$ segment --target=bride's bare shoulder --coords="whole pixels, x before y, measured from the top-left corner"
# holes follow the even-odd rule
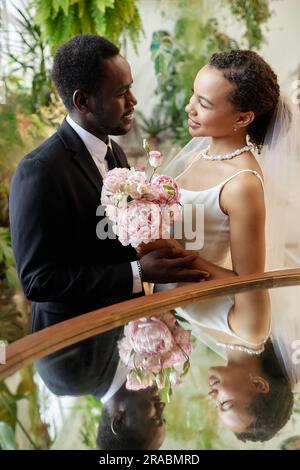
[[[238,212],[243,211],[248,207],[254,209],[264,208],[264,192],[262,182],[259,176],[262,177],[257,171],[256,173],[248,171],[239,174],[226,183],[222,191],[220,200],[223,211],[228,214],[237,210]]]

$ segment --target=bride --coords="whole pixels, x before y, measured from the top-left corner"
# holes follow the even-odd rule
[[[193,222],[197,208],[204,208],[204,224],[197,223],[193,239],[186,237],[186,226],[192,223],[184,216],[184,234],[180,236],[175,240],[160,241],[164,243],[181,244],[182,248],[196,250],[199,255],[194,266],[211,274],[211,279],[265,271],[266,257],[266,244],[269,250],[268,268],[283,267],[284,220],[286,196],[283,192],[288,175],[285,170],[300,153],[298,139],[292,140],[297,133],[299,112],[282,98],[276,75],[269,65],[254,51],[235,50],[213,54],[208,64],[199,71],[194,81],[193,92],[187,107],[189,132],[193,138],[165,169],[164,173],[176,178],[181,190],[181,202],[185,209],[192,206]],[[203,239],[203,247],[195,248],[200,235]],[[296,149],[291,149],[291,142],[296,142]],[[148,252],[152,245],[144,247]],[[267,229],[267,244],[265,229]]]
[[[242,441],[267,441],[286,425],[292,414],[294,399],[293,392],[297,392],[297,384],[299,380],[299,364],[293,364],[290,352],[293,341],[299,337],[300,322],[297,314],[299,305],[299,287],[292,286],[269,291],[265,289],[247,291],[206,300],[189,306],[188,313],[186,308],[176,308],[178,314],[184,315],[191,325],[194,336],[224,359],[226,363],[208,369],[209,395],[218,409],[219,417],[223,424]],[[282,299],[279,305],[278,296]],[[293,303],[289,299],[295,299]]]

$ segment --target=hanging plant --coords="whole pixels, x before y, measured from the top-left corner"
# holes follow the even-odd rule
[[[45,37],[48,41],[53,53],[58,46],[78,34],[86,33],[103,35],[119,46],[122,37],[129,37],[136,49],[141,34],[143,31],[141,19],[136,4],[136,0],[35,0],[37,11],[36,21],[40,24]]]
[[[249,49],[259,49],[264,41],[262,27],[268,20],[272,14],[269,7],[270,1],[268,0],[227,0],[229,4],[232,14],[245,24],[246,28],[246,31],[244,35]]]

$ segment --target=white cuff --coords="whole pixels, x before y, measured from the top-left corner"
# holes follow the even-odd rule
[[[131,264],[133,279],[133,284],[132,293],[134,294],[142,292],[143,289],[142,282],[139,269],[138,266],[138,262],[136,261],[132,261]]]

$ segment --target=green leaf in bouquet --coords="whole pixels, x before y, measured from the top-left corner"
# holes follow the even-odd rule
[[[197,341],[197,337],[191,334],[190,339],[191,342],[193,346],[194,348],[196,344],[198,340]]]
[[[176,313],[175,314],[172,312],[174,315],[178,323],[179,322],[191,324],[190,323],[188,320],[181,316]]]
[[[135,368],[135,374],[138,382],[141,384],[142,382],[143,375],[141,370],[137,368],[136,370]]]
[[[184,364],[183,366],[183,370],[181,374],[181,378],[185,376],[188,372],[190,368],[190,363],[189,359],[187,359]]]
[[[165,383],[164,387],[160,390],[160,395],[162,402],[167,403],[171,402],[170,401],[171,390],[171,386],[168,374],[164,374],[165,376]]]

